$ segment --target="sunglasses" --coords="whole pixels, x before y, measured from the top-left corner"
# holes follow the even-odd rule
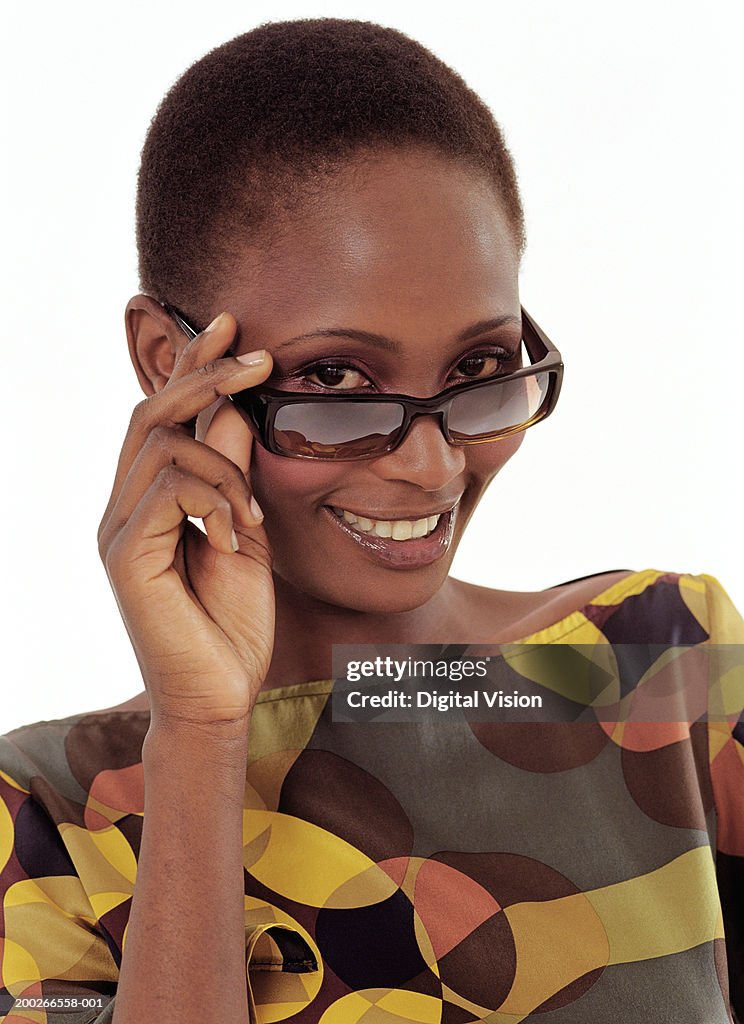
[[[420,416],[436,416],[447,443],[458,446],[489,442],[521,432],[547,417],[554,409],[562,384],[563,364],[560,353],[522,307],[522,339],[531,364],[512,373],[450,387],[432,398],[418,398],[399,394],[349,395],[296,393],[259,386],[229,396],[254,426],[262,446],[272,453],[291,458],[348,461],[374,458],[394,450],[403,442],[413,422]],[[200,333],[177,308],[162,302],[162,306],[191,340]]]

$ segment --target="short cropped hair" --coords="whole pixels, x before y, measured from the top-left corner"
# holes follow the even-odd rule
[[[460,161],[488,177],[511,225],[520,256],[525,246],[524,216],[514,166],[500,129],[488,107],[455,72],[422,45],[397,30],[362,21],[326,18],[267,23],[214,49],[188,69],[166,95],[152,120],[141,155],[136,211],[141,290],[196,315],[207,315],[210,293],[246,244],[268,239],[282,212],[297,211],[316,185],[355,155],[417,145]]]

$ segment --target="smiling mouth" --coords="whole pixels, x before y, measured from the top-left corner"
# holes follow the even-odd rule
[[[448,551],[454,532],[454,527],[459,507],[459,501],[454,507],[446,511],[417,519],[403,520],[374,520],[335,506],[323,506],[323,511],[335,529],[354,541],[372,561],[384,563],[388,567],[402,569],[412,569],[428,565],[438,560]]]
[[[331,507],[336,516],[342,519],[356,530],[366,535],[402,542],[423,538],[431,534],[436,528],[443,513],[439,513],[413,520],[389,520],[375,519],[359,516],[352,512],[336,507]]]

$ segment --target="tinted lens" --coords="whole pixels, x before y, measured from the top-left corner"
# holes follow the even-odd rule
[[[330,402],[324,403],[295,403],[286,405],[278,410],[274,423],[274,436],[276,444],[288,454],[329,459],[344,459],[357,458],[383,450],[403,422],[404,412],[403,407],[394,403],[356,402]]]
[[[448,424],[451,440],[476,440],[518,427],[528,422],[538,411],[545,401],[548,393],[551,373],[547,371],[505,382],[494,381],[492,386],[485,386],[457,396],[452,403],[449,414]]]

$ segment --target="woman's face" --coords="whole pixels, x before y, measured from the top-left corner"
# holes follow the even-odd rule
[[[457,163],[419,152],[397,151],[349,166],[331,181],[266,251],[246,250],[245,260],[214,300],[214,311],[230,310],[239,324],[238,354],[265,346],[275,361],[269,385],[290,391],[350,393],[394,392],[429,398],[451,385],[494,375],[500,368],[497,349],[517,350],[521,336],[517,249],[507,220],[488,182]],[[463,447],[448,445],[434,416],[416,419],[398,450],[367,461],[333,463],[285,458],[254,444],[249,478],[263,510],[277,575],[302,593],[336,606],[378,614],[419,608],[442,587],[464,529],[490,481],[518,448],[524,435]],[[374,540],[340,518],[333,508],[377,521],[416,520],[454,507],[429,540]],[[501,326],[480,328],[464,341],[460,337],[477,323],[506,319]],[[343,331],[372,333],[390,341],[383,346]],[[331,329],[337,335],[291,340]]]

